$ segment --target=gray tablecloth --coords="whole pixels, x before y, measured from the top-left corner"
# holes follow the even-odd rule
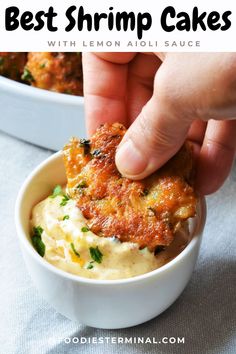
[[[17,193],[23,181],[35,166],[49,156],[51,152],[20,141],[0,133],[0,150],[1,154],[0,163],[0,217],[1,223],[0,234],[0,267],[1,271],[0,292],[0,353],[9,354],[32,354],[111,353],[168,353],[181,353],[185,354],[200,353],[219,353],[236,354],[236,327],[236,167],[221,190],[207,199],[208,209],[208,216],[202,245],[197,265],[190,282],[181,296],[171,307],[158,317],[142,325],[127,329],[117,330],[101,330],[88,327],[70,321],[58,313],[45,302],[34,288],[25,268],[18,244],[14,223],[14,205]],[[146,344],[135,344],[139,337],[147,342]],[[185,342],[177,344],[178,337]],[[173,343],[164,344],[158,342],[169,341]],[[91,344],[91,340],[103,342]],[[118,339],[124,343],[118,344]],[[133,344],[126,342],[132,340]]]

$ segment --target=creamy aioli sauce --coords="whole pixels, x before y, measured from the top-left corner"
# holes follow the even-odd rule
[[[98,236],[90,231],[84,232],[81,230],[86,230],[86,220],[77,206],[76,208],[76,202],[71,199],[67,201],[66,205],[60,206],[63,196],[58,196],[54,198],[49,197],[37,204],[32,210],[31,228],[39,226],[43,227],[42,240],[47,248],[44,257],[48,262],[61,269],[67,272],[87,278],[100,279],[120,279],[132,277],[149,272],[158,268],[165,264],[178,255],[185,247],[189,240],[189,233],[187,228],[181,230],[177,232],[175,239],[170,246],[156,255],[147,249],[139,250],[138,244],[130,242],[121,242],[114,237],[107,238]],[[98,247],[103,256],[101,263],[98,263],[91,258],[90,247],[94,248]],[[72,242],[76,253],[72,249]]]

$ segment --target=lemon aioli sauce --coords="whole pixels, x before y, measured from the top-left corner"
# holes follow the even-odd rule
[[[108,280],[129,278],[149,272],[158,268],[165,264],[178,255],[185,247],[189,241],[189,233],[187,228],[178,231],[172,244],[162,251],[155,255],[147,249],[140,250],[138,244],[130,242],[121,242],[114,237],[101,237],[96,235],[88,229],[85,219],[77,206],[75,201],[71,199],[67,200],[66,203],[62,203],[63,197],[60,195],[53,198],[49,197],[37,204],[32,210],[31,228],[40,226],[43,230],[41,236],[42,241],[45,245],[45,252],[44,257],[48,262],[61,269],[67,272],[87,278]],[[97,258],[93,256],[94,251],[99,253]]]

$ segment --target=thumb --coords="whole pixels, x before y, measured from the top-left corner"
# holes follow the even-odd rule
[[[155,89],[152,97],[143,108],[140,114],[129,128],[117,150],[116,157],[116,163],[117,167],[123,176],[133,179],[141,179],[149,175],[159,168],[177,152],[185,141],[192,120],[189,115],[185,117],[179,109],[179,101],[175,106],[173,94],[170,98],[165,92],[169,90],[161,90],[161,86],[158,81],[164,81],[164,76],[158,72],[155,79]],[[176,99],[178,102],[178,94]]]

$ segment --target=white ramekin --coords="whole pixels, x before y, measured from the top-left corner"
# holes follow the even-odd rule
[[[41,295],[59,312],[71,319],[92,327],[113,329],[128,327],[140,324],[153,318],[169,307],[179,296],[188,282],[193,271],[197,259],[205,221],[206,214],[205,199],[200,199],[197,216],[191,224],[192,239],[185,249],[174,259],[160,268],[146,274],[123,280],[99,280],[87,279],[64,272],[45,261],[33,248],[30,240],[29,229],[29,223],[32,207],[38,202],[50,194],[53,187],[57,184],[65,184],[66,179],[61,152],[53,155],[35,169],[26,180],[21,189],[18,196],[15,209],[15,218],[17,231],[26,265],[33,280]]]

